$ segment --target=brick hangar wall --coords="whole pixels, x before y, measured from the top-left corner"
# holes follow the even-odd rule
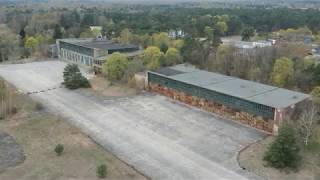
[[[254,115],[241,111],[236,110],[214,102],[201,98],[194,96],[189,95],[183,92],[172,89],[158,84],[149,82],[148,88],[149,90],[171,98],[175,100],[177,100],[186,104],[194,106],[202,109],[219,115],[219,116],[226,117],[233,120],[237,121],[250,126],[264,131],[268,133],[273,133],[273,129],[274,121],[270,119],[266,120],[261,117],[258,117]]]

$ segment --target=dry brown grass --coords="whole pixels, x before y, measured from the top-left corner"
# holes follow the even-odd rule
[[[64,119],[47,113],[40,110],[35,102],[25,95],[17,94],[17,103],[19,103],[19,109],[17,114],[7,119],[0,121],[0,131],[5,132],[13,136],[23,149],[27,159],[21,164],[15,167],[6,170],[0,174],[0,179],[9,180],[45,180],[43,179],[69,180],[73,179],[82,180],[93,180],[98,179],[96,176],[96,167],[103,163],[107,165],[108,169],[107,179],[146,179],[145,177],[107,151],[97,144],[75,127],[67,123]],[[65,150],[61,156],[57,156],[54,150],[55,146],[60,143],[64,145]]]
[[[281,171],[271,167],[268,167],[264,161],[262,160],[267,149],[273,141],[275,137],[268,137],[268,138],[252,145],[243,151],[239,155],[239,162],[240,166],[245,168],[247,170],[265,178],[269,180],[320,180],[320,151],[314,150],[318,152],[316,153],[311,151],[303,148],[302,152],[303,160],[301,163],[301,165],[297,171],[287,170],[283,170]]]
[[[112,83],[108,80],[105,78],[101,76],[97,76],[89,80],[92,86],[92,88],[91,88],[93,91],[105,96],[115,97],[124,96],[130,96],[135,95],[139,93],[139,90],[136,89],[125,84],[119,83]]]

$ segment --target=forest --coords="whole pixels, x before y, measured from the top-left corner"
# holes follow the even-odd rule
[[[313,43],[320,43],[320,11],[312,9],[304,10],[284,8],[273,8],[269,9],[261,8],[182,8],[177,6],[161,5],[144,5],[118,6],[111,8],[81,6],[60,8],[56,7],[46,8],[36,8],[14,5],[0,7],[0,61],[32,57],[48,56],[48,45],[54,44],[56,39],[63,38],[96,37],[98,32],[90,31],[89,26],[102,26],[102,35],[120,42],[138,44],[146,49],[145,56],[141,58],[146,68],[156,68],[177,63],[186,62],[191,63],[201,68],[247,79],[298,90],[310,93],[320,82],[316,72],[320,71],[315,59],[309,56],[312,46],[302,43],[305,37],[310,37]],[[275,46],[250,50],[243,52],[233,47],[221,44],[221,37],[232,36],[242,36],[243,40],[249,41],[258,40],[265,40],[269,38],[277,39],[280,43]],[[173,39],[168,37],[168,33],[180,31],[185,35]],[[281,66],[282,62],[289,66]],[[140,67],[135,69],[144,69]]]

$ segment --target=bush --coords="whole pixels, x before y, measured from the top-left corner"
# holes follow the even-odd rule
[[[77,73],[75,74],[70,76],[70,80],[66,82],[65,81],[65,86],[69,89],[87,88],[88,88],[92,87],[91,86],[89,82],[85,77],[80,74],[82,73]]]
[[[277,168],[287,168],[285,167],[295,168],[297,167],[300,159],[300,157],[299,153],[300,149],[298,145],[296,137],[296,133],[294,129],[289,127],[283,127],[279,129],[279,134],[266,152],[264,158],[265,162],[266,160],[270,166]]]
[[[160,50],[161,52],[166,53],[168,49],[169,48],[167,44],[163,43],[161,44],[160,45]]]
[[[58,144],[57,146],[56,144],[55,151],[58,156],[61,156],[64,150],[64,146],[60,144]]]
[[[35,105],[35,110],[40,111],[44,109],[44,107],[42,103],[37,102]]]
[[[69,89],[87,88],[88,88],[92,87],[91,86],[89,82],[81,73],[79,67],[75,64],[68,64],[65,68],[63,74],[64,82],[65,86]]]
[[[97,177],[101,178],[105,178],[107,174],[107,166],[104,164],[100,165],[97,167]]]
[[[9,113],[13,114],[16,114],[18,112],[18,108],[16,106],[12,106],[14,107],[11,107],[11,112]]]

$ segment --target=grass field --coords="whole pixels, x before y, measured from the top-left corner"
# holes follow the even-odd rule
[[[18,166],[10,168],[0,173],[0,179],[9,180],[13,179],[26,180],[44,180],[48,179],[63,180],[67,179],[88,180],[92,180],[97,179],[96,174],[96,167],[101,164],[106,164],[108,170],[107,179],[147,179],[144,176],[120,160],[97,144],[75,127],[69,124],[63,118],[52,115],[45,112],[40,104],[38,104],[26,95],[16,94],[14,99],[18,109],[18,113],[6,119],[0,121],[0,132],[5,132],[12,136],[22,148],[26,156],[26,160]],[[61,156],[57,156],[54,151],[55,146],[60,143],[64,145],[65,150]],[[14,91],[12,87],[10,88]]]

